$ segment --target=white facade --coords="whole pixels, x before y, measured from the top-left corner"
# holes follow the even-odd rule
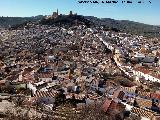
[[[35,94],[37,89],[36,90],[36,86],[30,83],[28,85],[27,83],[27,88],[31,90],[33,94]]]
[[[40,81],[47,82],[52,82],[52,78],[39,78]]]
[[[151,75],[143,73],[143,72],[133,70],[133,74],[137,76],[138,77],[144,77],[146,81],[147,80],[154,82],[159,82],[160,84],[160,79],[157,78]]]

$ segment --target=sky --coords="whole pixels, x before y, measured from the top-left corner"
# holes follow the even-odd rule
[[[96,0],[100,3],[99,4],[91,3],[79,3],[77,2],[82,0],[0,0],[0,16],[19,17],[27,17],[39,15],[51,15],[57,8],[61,14],[68,14],[70,10],[80,15],[93,16],[101,18],[110,18],[120,20],[127,20],[139,22],[147,24],[156,25],[160,25],[160,0],[150,0],[129,0],[132,1],[132,4],[122,3],[122,1],[128,1],[126,0],[114,0],[119,2],[117,3],[102,3],[102,0]],[[144,3],[138,3],[138,1],[142,1]],[[105,2],[110,0],[103,0]],[[88,0],[91,1],[96,1],[94,0]]]

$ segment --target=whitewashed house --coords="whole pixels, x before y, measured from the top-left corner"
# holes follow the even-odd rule
[[[159,82],[160,84],[160,75],[159,74],[155,75],[151,74],[149,70],[147,70],[140,68],[136,68],[138,69],[133,69],[133,74],[138,77],[141,78],[139,77],[144,77],[145,80],[148,80],[154,82]],[[138,79],[137,78],[137,80],[138,80]]]

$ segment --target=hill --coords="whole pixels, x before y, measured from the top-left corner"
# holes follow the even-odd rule
[[[96,17],[90,16],[86,16],[85,18],[91,21],[97,26],[102,26],[106,29],[115,29],[119,31],[133,34],[142,35],[149,37],[160,37],[160,26],[149,25],[145,24],[132,21],[124,20],[116,20],[108,18],[101,18],[101,19]]]
[[[29,17],[0,17],[0,27],[2,27],[6,28],[10,26],[13,26],[19,24],[23,24],[25,22],[29,22],[29,21],[33,22],[41,20],[44,16],[40,15],[39,16]]]
[[[0,17],[0,27],[6,27],[20,25],[20,26],[27,22],[35,22],[39,21],[40,24],[55,25],[59,25],[68,27],[73,25],[80,24],[84,24],[88,26],[89,27],[99,27],[103,26],[104,29],[109,30],[119,31],[132,34],[141,35],[149,37],[159,37],[160,39],[160,26],[149,25],[132,21],[124,20],[116,20],[108,18],[99,18],[91,16],[73,15],[72,16],[66,15],[61,15],[59,16],[55,19],[44,19],[44,16],[40,15],[39,16],[31,17]]]
[[[91,21],[86,19],[84,16],[80,15],[59,15],[57,18],[53,19],[42,19],[40,22],[40,24],[45,24],[50,25],[54,24],[55,25],[68,27],[80,24],[83,24],[87,26],[88,27],[93,27],[94,25],[95,24]]]

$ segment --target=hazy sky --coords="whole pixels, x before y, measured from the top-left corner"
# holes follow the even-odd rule
[[[112,4],[107,3],[103,4],[100,2],[103,0],[96,0],[99,1],[99,4],[87,3],[89,4],[82,4],[78,3],[78,0],[0,0],[0,16],[21,16],[19,17],[26,16],[47,15],[49,15],[58,8],[60,13],[65,14],[66,14],[71,10],[77,13],[78,14],[90,16],[95,16],[101,18],[111,18],[121,20],[129,20],[155,25],[160,25],[160,0],[150,0],[151,4],[150,5],[149,0],[129,0],[133,2],[132,4],[123,3],[122,5],[122,0],[115,0],[119,2],[116,4],[112,3]],[[140,1],[145,2],[140,4],[136,1]],[[105,0],[104,0],[102,1],[107,1]]]

